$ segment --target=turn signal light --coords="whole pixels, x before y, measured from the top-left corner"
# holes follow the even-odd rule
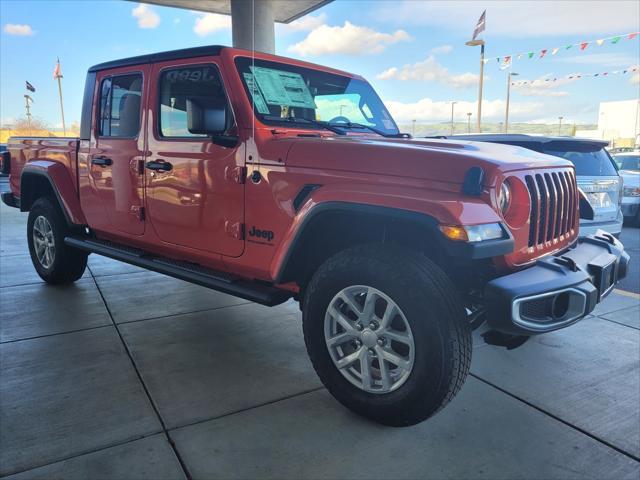
[[[457,241],[468,241],[468,236],[466,230],[460,226],[456,226],[442,225],[439,227],[445,236],[452,240]]]

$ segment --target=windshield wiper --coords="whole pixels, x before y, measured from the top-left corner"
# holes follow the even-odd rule
[[[339,124],[335,123],[330,125],[339,127],[354,128],[366,129],[384,137],[391,138],[411,138],[411,135],[404,133],[400,133],[394,134],[386,133],[376,128],[370,126],[357,123],[350,122],[348,123],[343,123]]]
[[[290,117],[280,117],[269,115],[264,115],[263,118],[274,121],[281,121],[293,123],[304,123],[328,130],[333,132],[339,135],[346,135],[346,133],[335,126],[330,125],[328,122],[321,122],[314,120],[298,117],[288,116]]]

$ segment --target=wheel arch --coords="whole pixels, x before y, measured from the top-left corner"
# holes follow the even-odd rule
[[[20,178],[20,210],[24,212],[29,211],[34,202],[42,196],[48,196],[57,202],[66,220],[69,225],[86,225],[86,220],[82,212],[77,192],[65,166],[56,162],[42,161],[31,162],[22,170]]]
[[[438,221],[430,215],[392,207],[339,201],[330,201],[315,205],[306,212],[279,262],[275,267],[275,283],[296,282],[303,284],[324,259],[344,249],[358,244],[377,243],[395,243],[424,252],[426,246],[437,257],[436,252],[443,253],[442,242],[443,238],[437,227]]]

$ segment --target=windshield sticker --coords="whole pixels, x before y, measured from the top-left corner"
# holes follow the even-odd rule
[[[262,114],[270,114],[269,109],[266,103],[262,94],[254,82],[254,78],[253,74],[249,73],[244,73],[244,78],[247,85],[252,95],[253,102],[257,111]]]
[[[314,109],[316,108],[313,98],[303,78],[300,74],[261,67],[251,66],[257,85],[262,93],[267,104]]]

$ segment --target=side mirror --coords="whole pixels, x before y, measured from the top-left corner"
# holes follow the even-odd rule
[[[186,99],[187,113],[187,127],[189,132],[193,134],[219,135],[224,133],[226,129],[226,109],[223,107],[216,107],[203,105],[199,102],[193,99]]]
[[[223,135],[227,128],[227,109],[223,106],[215,105],[207,105],[206,100],[200,101],[193,99],[186,99],[187,117],[187,127],[189,132],[193,134],[200,134],[211,135],[213,143],[225,147],[231,148],[236,146],[238,141],[238,137],[231,135]]]

